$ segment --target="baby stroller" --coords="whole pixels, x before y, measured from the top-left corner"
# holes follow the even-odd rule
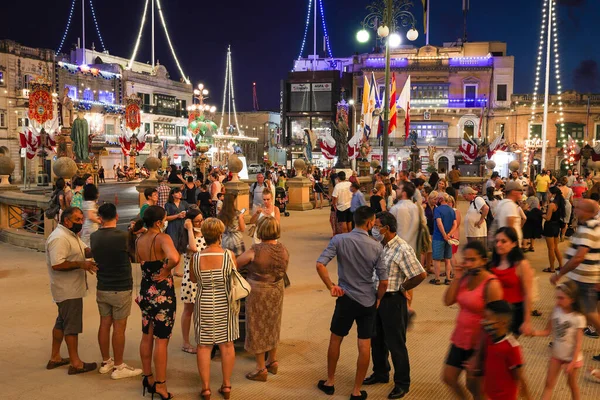
[[[286,207],[288,200],[287,194],[284,188],[278,187],[276,187],[275,196],[275,206],[279,208],[281,214],[287,216],[291,215],[286,211]]]

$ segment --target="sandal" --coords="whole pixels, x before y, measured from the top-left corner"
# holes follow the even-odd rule
[[[550,268],[546,268],[542,270],[542,272],[551,273],[555,273],[555,270],[553,270]]]
[[[266,366],[268,372],[274,375],[276,375],[278,371],[278,361],[275,360],[270,363],[269,362]]]
[[[221,385],[221,387],[218,391],[223,397],[224,399],[228,399],[230,398],[231,390],[231,386],[227,386]],[[229,391],[224,391],[224,389],[229,389]]]
[[[265,368],[266,369],[256,370],[245,375],[246,379],[256,381],[266,382],[267,380],[268,372],[267,374],[267,369]]]
[[[66,365],[67,365],[70,363],[70,359],[68,358],[61,358],[61,360],[59,361],[55,361],[49,360],[47,364],[46,369],[49,370]]]
[[[210,400],[211,396],[211,390],[209,389],[204,389],[206,390],[202,390],[201,393],[202,400]]]
[[[194,347],[190,345],[191,346],[182,346],[182,351],[189,354],[197,354],[197,348]]]
[[[434,278],[429,281],[430,284],[437,285],[441,285],[441,283],[440,279],[436,279]]]
[[[590,369],[588,374],[586,375],[587,379],[591,381],[596,383],[600,383],[600,369]]]
[[[543,314],[536,309],[531,312],[531,316],[539,317]]]

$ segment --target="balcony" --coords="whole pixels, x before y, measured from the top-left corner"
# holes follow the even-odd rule
[[[422,147],[426,147],[430,145],[440,147],[454,147],[458,148],[461,143],[461,138],[423,138],[419,137],[417,140],[417,146]],[[389,139],[389,147],[405,147],[410,146],[410,139],[407,139],[398,137],[394,137]],[[369,140],[369,144],[372,146],[380,146],[379,140],[375,137],[372,136]]]
[[[160,108],[154,105],[148,104],[143,104],[140,109],[145,113],[160,115],[164,115],[183,118],[188,118],[188,112],[179,108],[174,109],[176,110],[170,109]]]

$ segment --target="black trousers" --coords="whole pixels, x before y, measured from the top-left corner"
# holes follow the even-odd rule
[[[383,378],[388,377],[391,369],[390,364],[388,359],[390,354],[394,368],[394,381],[396,386],[408,391],[410,384],[410,371],[409,358],[406,343],[406,329],[408,318],[408,312],[407,299],[400,293],[393,295],[387,295],[383,297],[378,308],[376,318],[376,335],[372,340],[373,373],[377,376]]]

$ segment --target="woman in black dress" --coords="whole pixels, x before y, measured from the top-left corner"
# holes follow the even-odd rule
[[[385,194],[385,186],[383,182],[379,182],[375,184],[374,194],[371,195],[370,200],[370,207],[376,214],[383,211],[387,211],[386,205]]]
[[[180,256],[171,239],[168,235],[161,233],[166,217],[164,209],[158,206],[149,206],[144,213],[144,223],[148,230],[136,241],[136,258],[141,265],[142,277],[139,294],[136,300],[141,310],[142,320],[142,338],[140,346],[140,354],[144,376],[143,383],[143,391],[159,394],[162,400],[174,398],[168,391],[166,385],[167,355],[168,344],[175,321],[176,299],[172,274],[172,270],[179,262]],[[152,372],[152,363],[154,359],[155,377]]]
[[[554,263],[555,259],[558,261],[558,268],[561,268],[563,264],[562,256],[558,248],[559,238],[561,227],[561,222],[565,216],[565,201],[559,188],[553,185],[549,190],[551,198],[546,214],[544,216],[545,221],[543,231],[543,236],[545,237],[548,250],[549,266],[542,271],[554,273],[555,271]]]
[[[319,209],[322,209],[323,203],[324,192],[325,192],[322,182],[322,176],[320,170],[316,167],[315,170],[313,174],[314,179],[315,207],[317,204],[317,200],[319,203]]]
[[[542,228],[543,214],[540,208],[540,202],[536,195],[535,188],[532,186],[528,186],[527,193],[527,198],[525,201],[523,208],[527,219],[522,228],[523,233],[524,245],[527,240],[529,241],[528,247],[524,247],[522,251],[528,251],[533,252],[535,239],[541,238],[542,234]]]

